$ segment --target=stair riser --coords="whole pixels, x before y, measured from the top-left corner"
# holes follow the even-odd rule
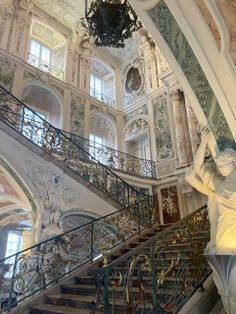
[[[68,294],[89,296],[94,296],[94,300],[95,299],[96,291],[94,287],[94,289],[78,288],[62,288],[62,293]],[[170,295],[174,292],[176,293],[178,290],[180,294],[181,284],[182,283],[179,283],[177,291],[176,290],[176,284],[173,282],[167,282],[169,283],[165,283],[165,285],[159,287],[157,291],[157,295],[161,296],[166,295]],[[115,298],[125,299],[125,294],[124,290],[120,289],[116,289],[112,292],[110,290],[109,294],[111,300],[113,294]],[[131,293],[133,294],[132,295],[135,300],[138,301],[141,299],[141,295],[139,291],[137,291],[138,285],[137,281],[135,286],[135,282],[132,286],[137,289]],[[152,299],[152,296],[151,289],[147,289],[145,292],[145,297]],[[168,285],[168,288],[165,287]]]
[[[81,309],[85,309],[92,310],[94,309],[94,304],[91,302],[89,302],[78,300],[79,301],[66,299],[61,299],[55,298],[57,299],[46,297],[46,303],[51,304],[65,306]]]
[[[94,313],[95,308],[95,304],[93,304],[86,302],[79,302],[59,299],[55,300],[46,298],[47,303],[52,304],[54,304],[58,306],[67,306],[72,308],[76,308],[78,309],[91,311],[91,313]],[[124,306],[120,305],[115,305],[114,307],[115,311],[114,313],[118,314],[122,314],[127,313],[123,310],[125,310],[125,304],[124,302]],[[49,314],[53,314],[58,312],[44,311],[39,311],[36,313],[29,313],[32,314],[43,314],[41,313]],[[112,313],[112,306],[110,303],[110,313]]]
[[[95,296],[96,294],[96,289],[95,287],[91,289],[92,288],[88,288],[84,287],[86,288],[63,288],[62,287],[61,292],[67,294],[84,295],[91,295]]]

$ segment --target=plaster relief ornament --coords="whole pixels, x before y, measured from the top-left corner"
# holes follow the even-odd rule
[[[163,202],[162,207],[163,207],[163,211],[165,211],[171,216],[172,216],[178,213],[177,209],[176,208],[175,202],[174,201],[175,195],[169,188],[167,192],[167,196],[166,198]]]
[[[40,241],[42,241],[59,234],[63,232],[61,225],[62,223],[61,218],[64,213],[72,208],[77,207],[78,203],[81,202],[81,194],[77,191],[71,186],[66,185],[62,177],[56,174],[52,170],[44,168],[36,164],[29,160],[25,161],[26,170],[26,175],[30,180],[33,186],[34,190],[34,197],[38,202],[41,206],[42,210],[38,209],[38,219],[37,223],[38,227],[38,236]]]
[[[194,159],[194,165],[189,168],[186,175],[187,181],[195,188],[208,196],[208,210],[211,227],[211,239],[207,246],[204,254],[212,256],[226,255],[228,256],[236,254],[236,152],[231,149],[226,149],[216,156],[214,154],[211,149],[210,142],[210,129],[208,125],[202,128],[201,142]],[[230,296],[231,310],[227,313],[236,313],[236,300],[235,296],[236,290],[236,279],[234,275],[230,277],[228,290],[225,294],[225,287],[217,274],[216,269],[213,268],[214,276],[214,280],[226,309],[228,308],[228,296]],[[216,169],[214,169],[204,162],[204,158],[207,146],[215,160]],[[232,270],[230,274],[234,274]]]
[[[148,123],[145,119],[141,118],[136,120],[135,120],[128,125],[125,130],[124,134],[125,138],[127,138],[133,135],[136,135],[142,131],[143,131],[149,127]]]

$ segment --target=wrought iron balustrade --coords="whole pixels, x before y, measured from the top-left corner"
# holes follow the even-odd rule
[[[8,311],[20,302],[57,281],[83,265],[92,262],[106,251],[111,249],[140,233],[144,229],[152,226],[157,223],[155,215],[150,204],[150,198],[148,197],[138,203],[122,209],[118,211],[71,230],[21,251],[4,259],[0,260],[0,313]]]
[[[44,72],[48,73],[53,76],[61,80],[65,79],[64,78],[64,72],[61,70],[46,62],[35,56],[30,53],[28,53],[28,63],[29,63],[35,67],[43,71]]]
[[[72,139],[76,143],[77,143],[87,151],[91,155],[98,160],[103,164],[113,169],[127,173],[136,176],[155,179],[156,177],[156,165],[154,161],[139,158],[122,152],[114,149],[105,145],[99,144],[82,137],[63,131],[64,134]]]
[[[198,210],[151,238],[131,251],[128,252],[106,266],[98,269],[92,269],[89,273],[96,279],[97,302],[96,307],[99,309],[104,308],[104,313],[146,313],[150,314],[159,313],[179,313],[181,308],[211,273],[210,268],[203,254],[205,247],[210,238],[209,231],[209,222],[208,218],[207,207],[205,206]]]
[[[91,96],[96,99],[103,102],[104,103],[108,106],[113,107],[111,108],[115,108],[115,100],[107,96],[100,92],[99,92],[92,88],[90,88],[90,96]]]
[[[122,206],[128,206],[142,200],[145,196],[136,190],[113,172],[110,168],[100,163],[100,161],[92,156],[89,152],[82,147],[78,141],[76,142],[63,131],[54,127],[7,91],[2,87],[0,87],[0,121],[8,125],[26,138],[49,154],[61,161],[74,172],[94,186],[104,194],[118,203]],[[32,115],[36,118],[31,119]]]

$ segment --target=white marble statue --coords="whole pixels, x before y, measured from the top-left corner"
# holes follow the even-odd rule
[[[207,195],[209,200],[208,204],[209,210],[209,216],[211,224],[211,244],[208,248],[211,254],[236,254],[236,152],[231,149],[226,149],[214,158],[217,169],[210,169],[204,161],[205,152],[210,140],[210,129],[207,125],[202,131],[201,142],[194,159],[194,164],[188,171],[186,175],[187,181],[194,187],[201,192]]]
[[[201,142],[194,159],[194,165],[190,167],[186,174],[187,181],[195,188],[208,196],[208,209],[211,226],[211,240],[208,244],[204,254],[213,256],[217,259],[222,255],[226,257],[226,264],[229,256],[236,255],[236,152],[231,149],[226,149],[216,156],[211,152],[215,160],[216,169],[210,167],[204,162],[204,158],[207,147],[210,149],[209,145],[210,137],[210,128],[206,125],[202,131]],[[213,268],[213,278],[220,294],[226,311],[231,314],[236,312],[236,276],[234,275],[236,270],[236,265],[231,266],[229,283],[227,289],[218,275],[223,270]]]

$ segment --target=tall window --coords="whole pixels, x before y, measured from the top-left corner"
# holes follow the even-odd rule
[[[44,22],[33,20],[31,25],[30,32],[29,49],[28,58],[28,62],[32,65],[49,74],[61,80],[64,80],[64,68],[65,62],[66,44],[66,40],[63,35],[56,30],[57,29],[53,29],[48,25],[44,24]]]
[[[103,145],[103,138],[98,136],[94,134],[90,134],[90,141],[94,142],[90,147],[90,154],[97,160],[102,163],[104,162],[104,154],[103,149],[101,145]]]
[[[47,47],[43,45],[37,41],[33,39],[31,39],[30,44],[30,55],[32,55],[32,57],[36,57],[34,60],[34,64],[35,66],[39,66],[40,65],[40,61],[45,63],[50,64],[51,62],[51,50]]]
[[[16,253],[21,250],[20,249],[22,244],[22,234],[19,232],[15,231],[10,231],[8,234],[7,245],[6,249],[5,258]]]
[[[21,250],[22,242],[23,242],[22,233],[19,231],[9,231],[8,236],[6,249],[5,254],[5,258],[14,254],[15,254]],[[14,256],[5,260],[5,263],[9,265],[11,265],[8,269],[8,270],[4,275],[5,278],[11,278],[12,274],[13,266],[15,261],[15,257]]]
[[[102,144],[103,146],[103,138],[100,137],[94,134],[90,134],[90,141],[93,141],[98,148],[100,143],[101,146]]]
[[[92,74],[90,76],[90,95],[95,98],[101,100],[102,98],[102,79]]]
[[[47,120],[48,120],[48,114],[47,112],[39,111],[38,109],[32,108],[34,112],[26,108],[24,110],[24,119],[23,134],[32,141],[38,144],[38,145],[42,145],[43,134],[44,130],[44,124],[42,119]]]

